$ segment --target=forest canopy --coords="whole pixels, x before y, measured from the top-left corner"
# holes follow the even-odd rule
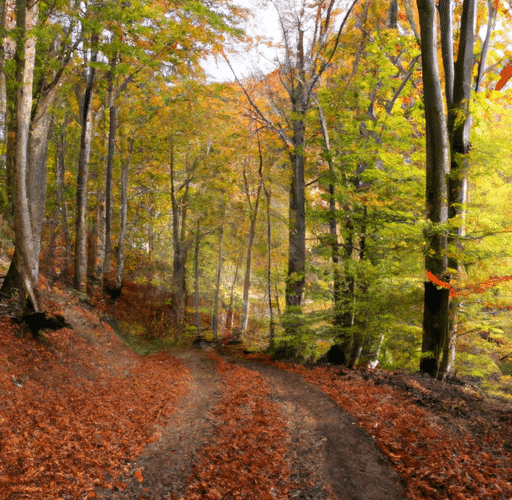
[[[412,369],[440,378],[459,376],[479,377],[489,390],[512,391],[511,246],[510,196],[512,191],[510,4],[504,1],[446,0],[364,0],[272,1],[263,12],[275,19],[279,32],[271,35],[251,29],[263,11],[255,2],[242,6],[229,0],[169,2],[148,0],[63,2],[4,0],[0,5],[2,48],[0,52],[0,200],[4,276],[1,297],[19,296],[25,318],[44,317],[46,308],[39,291],[41,274],[50,285],[72,286],[86,299],[116,301],[134,282],[164,290],[165,321],[149,330],[125,323],[134,335],[186,342],[197,336],[222,341],[242,341],[279,358],[314,362],[333,346],[337,363]],[[266,46],[265,70],[239,70],[240,53],[247,59]],[[207,74],[213,60],[225,61],[226,74],[217,81]]]

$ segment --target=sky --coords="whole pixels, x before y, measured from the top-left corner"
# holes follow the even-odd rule
[[[230,62],[238,78],[245,78],[260,71],[267,73],[271,71],[275,66],[273,62],[276,55],[276,50],[260,44],[257,50],[248,51],[240,48],[238,54],[234,53],[229,55]],[[258,5],[258,0],[234,0],[233,3],[252,10],[255,14],[253,18],[249,20],[246,30],[247,34],[253,37],[260,36],[265,36],[279,42],[280,33],[277,14],[270,2],[265,2],[269,5],[265,9]],[[232,71],[226,63],[220,60],[216,62],[213,58],[209,57],[203,66],[210,80],[217,81],[233,81],[234,77]]]

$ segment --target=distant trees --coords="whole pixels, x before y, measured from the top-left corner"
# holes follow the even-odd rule
[[[19,287],[17,276],[22,278],[23,295],[28,294],[33,307],[38,311],[37,286],[46,197],[46,167],[51,136],[53,106],[59,97],[59,106],[70,105],[69,92],[73,87],[77,95],[77,110],[72,104],[67,116],[75,117],[81,128],[80,147],[75,157],[77,169],[74,242],[74,287],[84,293],[87,289],[88,272],[93,277],[97,273],[95,252],[99,245],[95,238],[106,232],[101,228],[90,235],[89,165],[97,136],[93,129],[93,122],[101,119],[104,109],[98,101],[107,93],[106,103],[110,113],[110,135],[106,173],[107,217],[98,217],[98,224],[107,226],[106,258],[110,256],[112,175],[116,145],[117,111],[114,101],[144,67],[151,66],[154,73],[168,79],[178,70],[184,72],[197,65],[200,55],[218,45],[225,34],[239,36],[243,33],[235,27],[243,11],[227,5],[222,11],[211,10],[200,2],[184,2],[178,7],[166,2],[155,4],[143,0],[131,3],[129,13],[124,2],[83,2],[69,11],[64,3],[20,1],[1,3],[1,19],[8,29],[2,40],[2,72],[5,78],[2,94],[7,96],[7,155],[6,193],[15,208],[16,254],[1,292],[7,295]],[[64,206],[64,182],[67,157],[61,143],[58,171],[58,188],[62,213],[69,213]],[[79,70],[80,76],[67,71],[72,61]],[[123,186],[126,187],[127,159],[123,173]],[[65,127],[73,127],[74,123],[66,119]],[[122,196],[126,206],[126,188]],[[40,29],[32,30],[38,23]],[[88,252],[88,242],[93,250]],[[104,203],[99,197],[97,203]]]
[[[44,308],[37,294],[41,240],[54,263],[53,279],[74,274],[74,287],[84,293],[104,289],[117,297],[126,275],[171,287],[171,328],[177,340],[187,331],[192,255],[198,319],[201,294],[210,308],[214,333],[232,328],[235,308],[241,311],[237,334],[250,335],[252,311],[259,311],[274,347],[289,341],[298,349],[313,350],[319,340],[338,343],[348,365],[384,358],[387,345],[400,345],[401,331],[407,331],[408,358],[432,376],[451,373],[457,323],[457,302],[447,289],[420,278],[425,271],[455,287],[463,263],[461,243],[464,239],[472,88],[486,88],[484,54],[491,54],[494,67],[504,67],[489,47],[491,36],[482,32],[485,15],[477,16],[475,1],[467,0],[454,10],[451,0],[418,0],[422,53],[410,2],[380,1],[274,1],[283,37],[275,72],[234,84],[204,83],[197,60],[204,51],[219,49],[223,36],[242,36],[235,23],[245,12],[229,4],[187,1],[181,3],[136,1],[82,2],[77,10],[64,3],[17,1],[15,16],[10,2],[3,2],[6,28],[0,62],[6,80],[7,140],[0,145],[7,167],[0,169],[3,216],[14,219],[16,253],[2,292],[21,288],[25,307]],[[496,8],[491,1],[487,11],[489,30],[495,25]],[[477,83],[471,80],[477,51],[481,54]],[[418,222],[423,218],[425,191],[427,224]],[[44,215],[52,227],[45,234]],[[439,39],[444,71],[440,71]],[[422,341],[422,358],[415,350]],[[12,215],[7,200],[14,200]]]
[[[269,107],[277,116],[273,116],[257,105],[254,99],[247,94],[251,102],[255,115],[265,126],[274,131],[283,142],[288,154],[290,165],[289,229],[288,233],[289,245],[288,266],[286,286],[286,306],[291,307],[300,307],[302,303],[304,287],[306,280],[306,195],[305,180],[307,140],[306,131],[306,115],[312,104],[312,100],[322,77],[333,57],[339,44],[342,31],[355,3],[347,4],[333,0],[311,4],[301,0],[298,4],[276,1],[272,2],[278,15],[282,39],[283,55],[276,72],[267,80]],[[279,85],[287,97],[286,101],[279,94]]]

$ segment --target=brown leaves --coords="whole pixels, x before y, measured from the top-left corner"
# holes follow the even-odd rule
[[[173,412],[173,404],[179,396],[185,392],[188,380],[188,371],[182,364],[167,354],[160,354],[146,358],[138,358],[134,365],[132,353],[126,353],[127,363],[121,363],[122,352],[117,353],[119,364],[117,370],[108,362],[99,348],[92,346],[68,328],[47,334],[48,348],[30,338],[20,339],[14,335],[15,328],[8,318],[0,318],[0,454],[0,498],[29,498],[33,500],[53,498],[94,498],[94,486],[115,487],[110,479],[129,471],[130,465],[154,434],[156,425],[166,421]],[[108,329],[100,329],[98,336],[115,335]]]
[[[373,375],[378,383],[374,383],[369,372],[349,371],[326,367],[313,370],[299,369],[303,376],[317,385],[349,413],[357,419],[362,427],[374,438],[377,445],[388,457],[407,485],[407,498],[411,500],[427,498],[437,500],[447,499],[476,500],[484,498],[490,500],[512,497],[511,466],[512,453],[505,451],[500,443],[489,442],[483,435],[469,432],[466,421],[456,424],[454,416],[445,413],[439,414],[420,407],[417,403],[428,404],[429,392],[415,381],[409,382],[403,391],[393,386],[393,378],[402,376],[384,373],[381,377]],[[440,402],[438,412],[444,406],[450,408],[448,403]],[[418,393],[419,397],[410,397],[413,390]],[[479,422],[469,423],[475,427]]]
[[[291,486],[288,481],[290,472],[285,458],[288,438],[286,425],[281,416],[278,404],[270,401],[268,385],[261,376],[255,372],[217,359],[224,387],[223,396],[219,403],[212,412],[217,423],[212,439],[200,451],[200,458],[193,471],[185,498],[189,500],[200,499],[287,499]]]

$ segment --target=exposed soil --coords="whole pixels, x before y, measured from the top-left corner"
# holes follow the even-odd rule
[[[236,361],[238,364],[259,373],[269,385],[271,401],[277,402],[288,432],[291,438],[287,444],[286,461],[290,470],[289,482],[296,485],[287,498],[311,499],[376,500],[397,500],[405,498],[399,477],[365,431],[318,388],[305,381],[299,375],[255,362]],[[97,492],[100,498],[107,500],[150,498],[156,499],[177,498],[187,498],[186,490],[187,482],[198,454],[198,450],[208,442],[215,428],[211,413],[222,394],[219,374],[215,369],[215,361],[208,358],[205,352],[193,350],[172,352],[192,371],[193,379],[188,396],[180,401],[178,409],[167,426],[162,430],[160,439],[146,448],[132,468],[130,475],[124,480],[126,485],[124,490]],[[143,479],[140,483],[133,471],[139,470]]]
[[[267,355],[243,354],[243,349],[224,349],[222,357],[217,352],[185,349],[157,353],[142,358],[123,344],[117,324],[69,293],[55,290],[47,309],[53,314],[64,316],[70,328],[46,332],[36,339],[5,310],[0,320],[0,498],[19,500],[84,500],[92,497],[107,500],[212,500],[216,499],[395,500],[506,500],[512,498],[512,412],[510,403],[484,395],[477,387],[436,381],[410,373],[323,366],[312,369],[271,361]]]
[[[197,456],[197,450],[210,436],[213,426],[209,412],[218,400],[220,393],[220,374],[215,371],[215,362],[207,358],[203,352],[191,350],[182,350],[171,353],[190,369],[193,376],[187,396],[179,401],[177,410],[166,427],[160,430],[161,436],[157,441],[148,445],[134,464],[130,475],[124,481],[125,489],[115,491],[105,490],[97,493],[99,498],[113,500],[148,498],[161,499],[172,493],[180,497],[184,494],[189,476]],[[134,473],[141,470],[142,481],[138,480]]]
[[[363,430],[353,418],[348,415],[318,388],[307,382],[297,374],[254,362],[244,362],[245,366],[257,371],[269,382],[274,398],[282,402],[283,413],[293,429],[294,465],[299,470],[298,474],[307,474],[317,479],[310,495],[302,498],[325,498],[314,494],[321,485],[329,485],[334,498],[349,500],[398,500],[405,498],[400,479],[388,461],[376,447],[370,435]]]

